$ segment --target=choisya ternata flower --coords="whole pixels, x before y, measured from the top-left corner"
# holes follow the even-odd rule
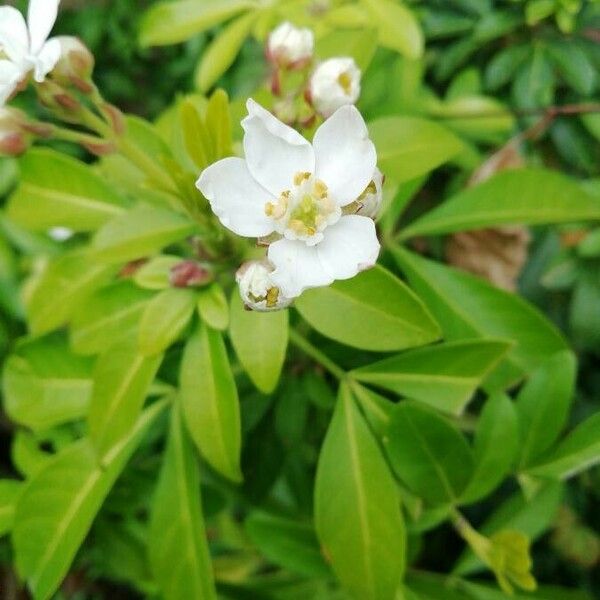
[[[47,39],[56,19],[60,0],[29,0],[27,23],[18,10],[10,6],[0,6],[0,105],[4,104],[15,91],[28,73],[32,71],[35,81],[42,82],[59,60],[61,53],[60,41],[56,38]]]
[[[247,104],[249,115],[243,121],[245,158],[226,158],[208,167],[200,176],[197,185],[224,226],[241,236],[260,237],[278,233],[283,237],[269,245],[268,257],[274,268],[270,278],[286,298],[294,298],[308,288],[328,285],[335,280],[352,278],[360,271],[374,265],[380,249],[373,220],[357,214],[344,214],[343,209],[357,200],[371,182],[376,164],[376,152],[362,117],[354,106],[344,106],[318,128],[311,145],[305,138],[250,99]]]
[[[286,21],[281,24],[270,33],[267,43],[267,58],[276,65],[287,68],[298,68],[307,64],[312,58],[314,47],[314,36],[311,30],[306,28],[298,28]]]
[[[284,296],[281,291],[273,281],[271,275],[275,268],[266,260],[256,260],[244,263],[238,270],[236,274],[236,280],[238,284],[240,295],[245,305],[250,309],[262,312],[277,310],[287,307],[293,300]]]
[[[318,65],[311,77],[308,90],[308,98],[316,110],[324,117],[329,117],[340,107],[356,103],[360,95],[361,72],[352,58],[348,57],[328,59]]]
[[[356,214],[376,219],[380,211],[383,197],[383,187],[384,177],[380,170],[376,168],[371,181],[356,202],[358,207]]]

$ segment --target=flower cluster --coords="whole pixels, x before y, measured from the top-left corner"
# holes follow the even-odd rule
[[[243,143],[245,158],[229,157],[214,163],[201,173],[197,186],[210,203],[212,209],[224,226],[238,235],[262,239],[268,246],[267,259],[244,265],[237,274],[241,295],[247,306],[256,310],[270,310],[282,308],[308,288],[330,285],[335,280],[348,279],[376,263],[380,248],[373,219],[381,200],[383,178],[376,166],[376,151],[360,112],[352,104],[341,107],[317,129],[312,143],[251,99],[247,103],[249,115],[241,122],[245,133]]]
[[[325,118],[329,117],[340,107],[356,103],[360,94],[361,71],[351,57],[337,57],[314,63],[314,34],[308,29],[300,29],[285,21],[275,29],[269,36],[266,47],[266,57],[273,67],[272,90],[275,95],[283,98],[279,105],[278,113],[288,124],[297,121],[303,124],[311,123],[314,119],[314,112]],[[286,94],[284,82],[286,76],[294,72],[303,72],[307,76],[301,78],[300,85],[294,82],[291,92]],[[304,111],[293,106],[294,101],[298,98],[303,98],[311,109]]]

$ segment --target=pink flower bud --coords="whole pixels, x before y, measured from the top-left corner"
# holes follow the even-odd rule
[[[170,274],[170,282],[173,287],[183,288],[188,287],[197,287],[205,285],[214,279],[211,272],[200,264],[193,260],[184,260],[172,268]]]
[[[6,107],[0,107],[0,155],[11,156],[17,156],[24,153],[29,147],[31,142],[31,136],[23,129],[23,125],[26,121],[26,115],[17,109]]]
[[[64,84],[74,84],[79,88],[81,83],[86,83],[90,78],[92,74],[94,66],[94,58],[89,50],[78,38],[70,36],[58,36],[61,48],[61,54],[58,62],[52,72],[52,77],[58,82]],[[89,89],[92,91],[93,87]]]

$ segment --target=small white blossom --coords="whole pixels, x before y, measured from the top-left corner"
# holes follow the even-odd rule
[[[328,285],[337,279],[348,279],[375,263],[380,249],[373,219],[355,214],[343,214],[342,208],[356,201],[372,180],[377,160],[375,148],[369,137],[363,118],[354,106],[342,107],[319,127],[311,144],[301,135],[250,99],[247,104],[249,115],[243,121],[245,159],[233,157],[223,159],[205,169],[196,184],[224,226],[241,236],[260,237],[278,233],[283,237],[271,243],[268,250],[268,258],[275,268],[270,277],[286,298],[296,297],[308,288]]]
[[[283,309],[291,303],[292,299],[285,297],[277,286],[273,281],[271,275],[275,268],[266,260],[260,261],[250,261],[243,264],[238,270],[236,274],[236,280],[238,284],[240,295],[245,305],[253,310],[264,312]]]
[[[380,170],[376,168],[371,181],[357,201],[359,207],[356,214],[375,219],[378,215],[380,210],[383,197],[383,175]]]
[[[280,66],[292,68],[305,65],[312,58],[314,47],[314,36],[311,30],[306,28],[300,29],[288,22],[284,22],[277,27],[269,36],[267,44],[267,56],[270,61]]]
[[[345,57],[343,58],[332,58],[320,63],[312,75],[309,84],[309,97],[312,104],[321,115],[328,117],[341,107],[347,105],[355,104],[359,97],[361,88],[360,89],[361,72],[352,58]]]
[[[57,16],[59,0],[30,0],[28,10],[27,23],[20,12],[12,6],[0,6],[0,105],[4,104],[16,90],[21,82],[29,72],[33,71],[34,80],[41,83],[59,60],[61,53],[60,42],[55,38],[47,40],[49,34],[55,22]]]
[[[55,66],[52,74],[55,79],[69,81],[72,77],[86,79],[91,76],[94,65],[94,58],[90,51],[79,38],[71,36],[59,36],[55,38],[59,41],[61,51],[59,60]]]

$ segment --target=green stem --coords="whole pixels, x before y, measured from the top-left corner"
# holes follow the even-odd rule
[[[484,536],[474,529],[464,516],[454,507],[451,512],[453,526],[462,538],[466,541],[473,551],[485,564],[489,564],[489,557],[490,541]]]
[[[316,361],[340,381],[346,379],[346,372],[340,367],[317,348],[313,345],[295,329],[290,329],[289,335],[291,343],[301,350]]]
[[[60,140],[72,142],[79,144],[101,144],[107,142],[104,138],[69,129],[55,126],[52,130],[52,137]]]

